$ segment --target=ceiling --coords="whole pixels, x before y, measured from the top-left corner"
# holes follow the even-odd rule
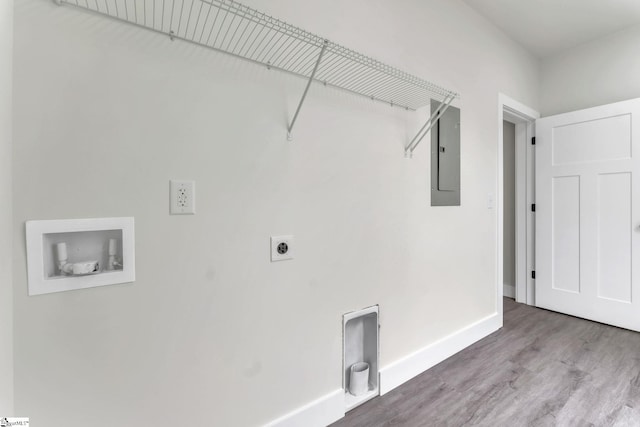
[[[489,20],[532,53],[541,58],[618,31],[635,24],[640,24],[640,0],[462,0]]]

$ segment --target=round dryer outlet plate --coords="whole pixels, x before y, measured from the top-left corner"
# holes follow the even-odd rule
[[[293,259],[294,245],[294,236],[290,235],[283,236],[271,236],[271,262]]]

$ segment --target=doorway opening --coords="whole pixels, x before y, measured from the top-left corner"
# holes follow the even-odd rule
[[[499,99],[498,160],[497,252],[497,278],[498,312],[502,314],[502,295],[513,297],[517,302],[533,305],[536,301],[533,274],[535,262],[534,253],[535,214],[533,210],[535,185],[535,147],[532,143],[535,133],[535,121],[540,117],[538,112],[500,93]]]
[[[515,198],[516,194],[515,181],[515,163],[516,159],[515,152],[516,143],[515,139],[516,131],[516,124],[507,120],[503,120],[503,198],[504,200],[502,214],[503,212],[503,296],[515,299],[516,294],[515,290],[516,276],[516,247],[515,206],[516,208]]]

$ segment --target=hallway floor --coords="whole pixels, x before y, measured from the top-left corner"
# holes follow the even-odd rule
[[[392,391],[353,410],[331,427],[422,426],[640,426],[640,333],[630,331],[527,306],[505,298],[503,328]]]

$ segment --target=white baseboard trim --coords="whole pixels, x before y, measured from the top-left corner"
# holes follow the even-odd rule
[[[499,329],[502,325],[498,312],[484,318],[409,355],[381,369],[380,374],[380,385],[381,395],[385,394],[390,391],[474,343]]]
[[[506,282],[503,286],[503,296],[515,299],[515,287],[514,285],[506,284]]]
[[[267,424],[265,427],[325,427],[345,416],[345,394],[344,389],[339,389],[306,405]]]

